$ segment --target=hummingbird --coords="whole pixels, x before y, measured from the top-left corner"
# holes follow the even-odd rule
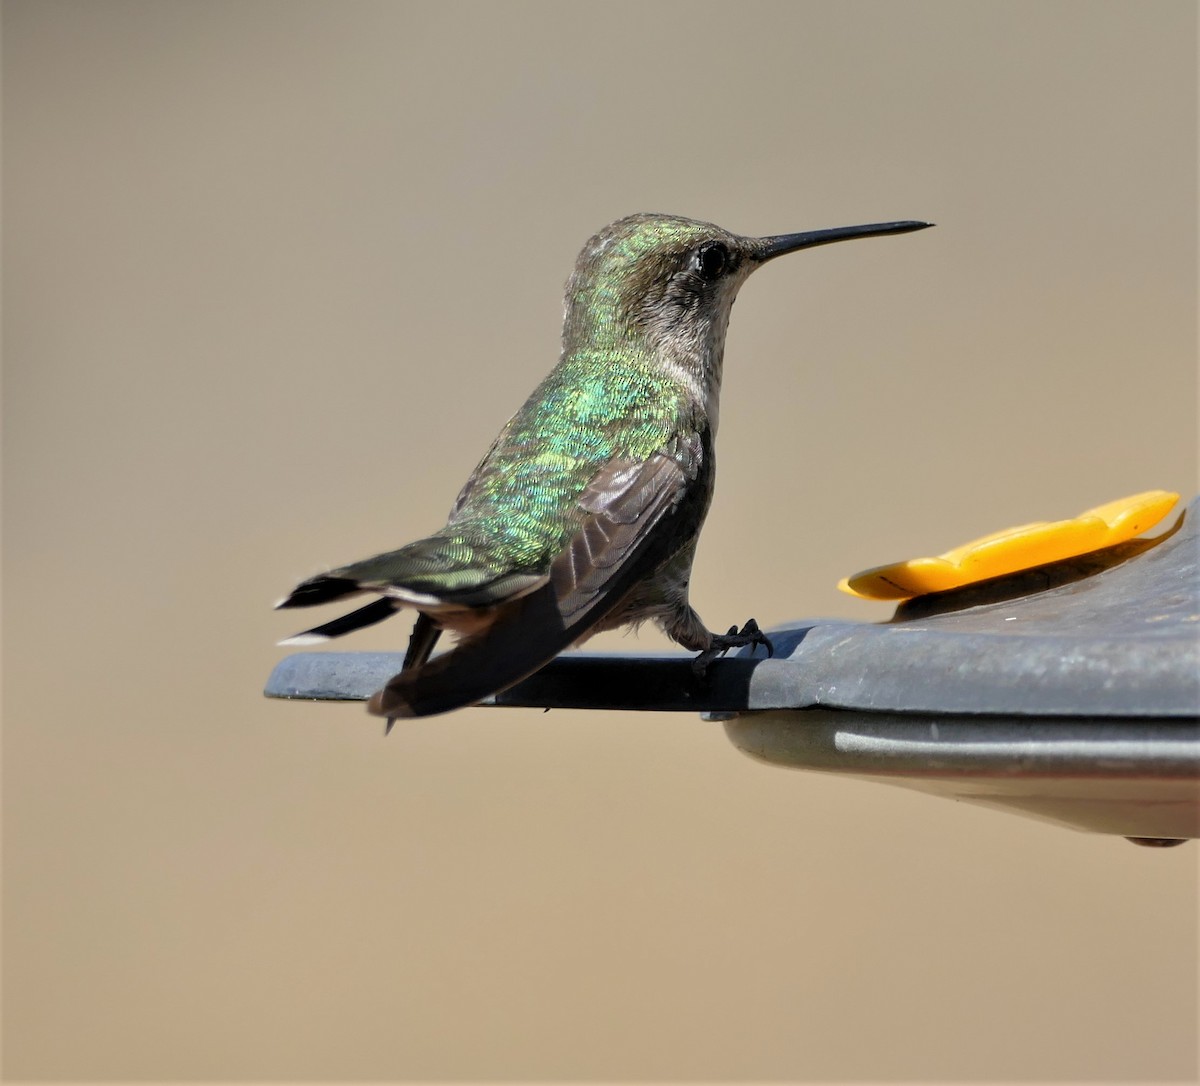
[[[276,607],[305,607],[363,595],[375,597],[363,607],[280,642],[286,645],[317,643],[372,625],[406,608],[418,612],[401,669],[368,703],[368,710],[388,720],[437,714],[477,703],[531,675],[564,650],[601,631],[652,619],[672,640],[694,653],[697,674],[733,647],[772,647],[753,619],[723,634],[711,632],[689,603],[689,581],[699,534],[712,500],[724,345],[731,308],[740,287],[756,268],[784,254],[849,239],[905,233],[933,225],[918,220],[877,223],[755,238],[740,236],[709,223],[673,215],[640,213],[613,222],[585,243],[566,286],[561,354],[558,363],[508,421],[458,494],[445,527],[414,543],[304,579]],[[451,650],[431,656],[443,630],[459,638]]]

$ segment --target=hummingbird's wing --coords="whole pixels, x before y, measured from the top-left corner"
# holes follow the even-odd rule
[[[584,520],[552,563],[546,582],[498,607],[495,619],[483,631],[462,641],[454,649],[417,668],[400,672],[370,700],[369,711],[388,718],[432,715],[475,703],[531,674],[584,635],[619,604],[637,583],[652,573],[672,552],[678,541],[689,538],[681,522],[702,454],[699,437],[679,456],[664,450],[640,461],[616,458],[608,462],[592,479],[577,501]]]
[[[614,459],[595,475],[579,499],[579,507],[588,515],[551,567],[550,580],[564,625],[571,629],[582,623],[593,624],[603,615],[592,615],[598,607],[606,614],[629,591],[625,581],[637,582],[668,556],[653,544],[670,538],[670,533],[654,531],[664,516],[681,503],[695,474],[691,455],[682,460],[663,452],[642,461]],[[647,552],[651,562],[632,561],[641,552]],[[611,599],[618,587],[621,595]]]

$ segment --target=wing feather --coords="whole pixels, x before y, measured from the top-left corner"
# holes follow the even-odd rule
[[[572,625],[593,608],[597,600],[639,547],[652,544],[654,527],[665,513],[681,501],[689,481],[681,464],[664,453],[658,453],[643,462],[613,460],[595,476],[581,497],[578,505],[590,515],[551,567],[550,576],[565,623]]]
[[[499,610],[497,618],[486,630],[419,668],[402,671],[371,699],[369,710],[384,717],[426,716],[473,704],[533,673],[579,638],[619,604],[633,587],[667,557],[660,544],[663,523],[682,502],[694,477],[679,459],[663,450],[642,461],[612,459],[596,474],[578,500],[585,520],[551,565],[549,581]]]

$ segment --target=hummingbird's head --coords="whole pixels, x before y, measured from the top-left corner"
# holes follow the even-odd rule
[[[583,248],[566,290],[564,347],[603,339],[626,347],[632,337],[649,348],[654,357],[700,382],[711,397],[719,381],[727,321],[739,288],[753,270],[769,260],[789,252],[851,238],[917,230],[931,224],[917,222],[895,222],[757,238],[738,236],[715,225],[677,216],[641,213],[616,221],[597,233]]]
[[[580,254],[567,289],[564,338],[572,338],[572,332],[618,331],[648,342],[655,351],[703,369],[715,353],[719,364],[729,313],[739,287],[756,264],[748,240],[714,225],[676,216],[640,213],[610,224],[589,240]]]

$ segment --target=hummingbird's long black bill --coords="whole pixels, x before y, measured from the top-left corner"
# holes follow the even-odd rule
[[[935,224],[919,221],[899,221],[891,222],[824,229],[762,238],[763,247],[760,251],[760,260],[764,261],[802,249],[856,238],[905,233],[925,229]]]

